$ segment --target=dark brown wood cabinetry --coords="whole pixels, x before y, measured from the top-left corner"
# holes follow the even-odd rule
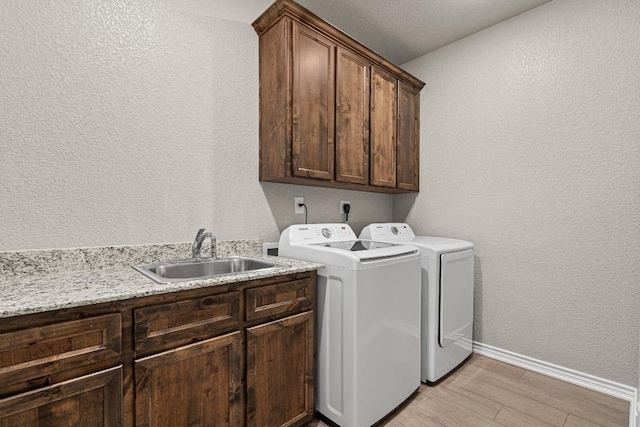
[[[48,324],[37,323],[20,328],[0,331],[0,426],[100,426],[121,426],[123,421],[122,366],[118,364],[122,351],[122,327],[120,314],[114,313]]]
[[[135,327],[134,335],[136,355],[140,357],[155,352],[161,351],[198,340],[209,338],[238,328],[240,324],[240,292],[228,292],[218,295],[210,295],[200,298],[190,299],[138,308],[134,309]]]
[[[141,359],[135,361],[136,415],[136,427],[193,426],[209,426],[232,427],[242,425],[244,417],[243,392],[244,357],[242,333],[240,331],[175,349]]]
[[[291,0],[277,0],[252,24],[260,38],[260,181],[267,181],[392,193],[418,191],[419,137],[419,118],[417,107],[420,91],[424,83],[384,59]],[[408,107],[414,113],[409,124]],[[411,93],[411,101],[407,100],[406,93]]]
[[[247,425],[251,427],[256,426],[288,426],[300,421],[308,420],[308,416],[314,412],[314,349],[312,345],[314,334],[314,312],[310,311],[247,329]]]
[[[394,76],[373,66],[371,82],[371,137],[370,141],[371,147],[371,184],[376,186],[396,188],[396,111],[397,81]]]
[[[325,37],[305,26],[294,22],[293,27],[293,122],[293,156],[292,156],[294,176],[331,180],[333,176],[334,166],[334,135],[335,81],[333,72],[335,59],[335,44]]]
[[[122,395],[122,367],[116,367],[111,369],[95,373],[0,400],[0,427],[81,427],[92,426],[99,427],[119,427],[123,425]]]
[[[0,427],[33,426],[62,427],[99,426],[111,427],[174,426],[300,426],[311,420],[314,414],[315,324],[315,298],[316,272],[306,272],[227,285],[222,285],[91,306],[3,319],[0,325]]]
[[[370,62],[358,55],[340,46],[337,50],[336,92],[336,181],[368,185],[369,173],[369,108]]]
[[[415,191],[419,191],[419,91],[415,88],[400,81],[398,89],[398,104],[397,133],[398,137],[397,146],[397,187],[406,190]]]

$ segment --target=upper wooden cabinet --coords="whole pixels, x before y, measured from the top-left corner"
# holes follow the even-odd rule
[[[371,185],[394,188],[396,187],[396,135],[397,79],[392,75],[373,66],[371,81],[371,136],[370,140],[371,156]]]
[[[335,84],[334,70],[335,66],[335,44],[315,31],[294,22],[293,27],[293,89],[292,94],[293,116],[293,150],[292,154],[293,172],[294,176],[331,180],[334,173],[334,130]]]
[[[369,109],[370,62],[360,56],[346,49],[339,47],[337,53],[336,86],[336,174],[335,179],[339,181],[362,184],[368,184],[369,174]]]
[[[419,92],[425,84],[383,58],[291,0],[277,0],[252,24],[260,38],[260,181],[267,181],[392,193],[418,191],[419,175]]]
[[[401,81],[398,88],[397,144],[397,188],[413,191],[419,191],[419,90]]]

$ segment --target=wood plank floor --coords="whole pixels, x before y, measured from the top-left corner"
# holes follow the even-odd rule
[[[382,425],[388,427],[539,427],[629,427],[629,402],[495,360],[474,354],[466,364],[443,382],[434,387],[422,385],[417,395]],[[327,427],[321,420],[313,420],[310,427]]]

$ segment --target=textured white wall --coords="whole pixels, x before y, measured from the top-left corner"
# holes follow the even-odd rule
[[[421,191],[418,196],[395,196],[394,219],[408,221],[419,233],[455,237],[476,243],[476,340],[505,349],[633,386],[638,382],[638,348],[640,261],[640,74],[640,1],[557,0],[405,64],[404,68],[427,83],[421,95]]]
[[[174,1],[0,1],[0,183],[0,250],[10,250],[191,241],[199,227],[208,227],[222,239],[253,238],[276,241],[282,228],[305,217],[293,214],[293,196],[304,196],[309,207],[310,222],[340,221],[339,199],[353,201],[352,219],[356,228],[375,220],[391,220],[393,196],[258,182],[258,37],[249,24],[216,19],[200,2],[181,3]]]

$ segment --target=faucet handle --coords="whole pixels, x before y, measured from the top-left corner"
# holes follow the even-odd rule
[[[205,228],[200,228],[202,229],[199,229],[196,236],[196,240],[200,238],[205,231]]]

